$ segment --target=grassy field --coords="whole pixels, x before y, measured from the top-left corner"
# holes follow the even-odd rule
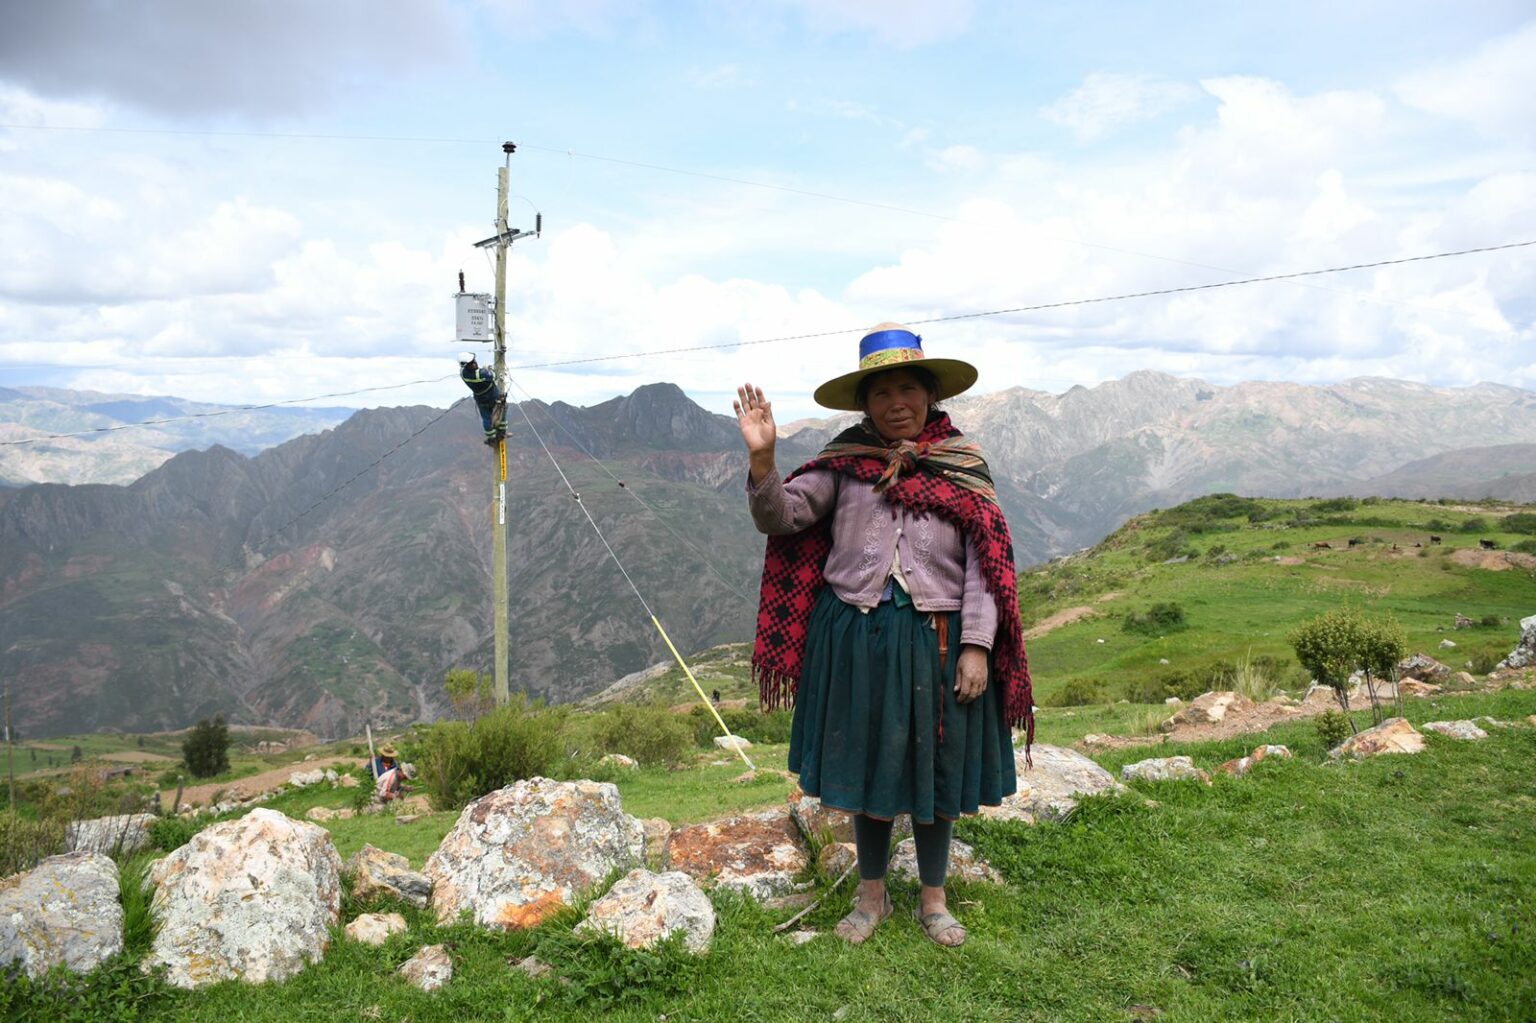
[[[970,820],[959,829],[1007,878],[1006,887],[958,886],[953,897],[972,939],[958,952],[929,944],[909,917],[916,891],[897,888],[898,913],[861,949],[824,935],[799,948],[772,934],[772,925],[789,914],[717,895],[720,919],[711,953],[695,959],[674,948],[640,954],[570,933],[577,912],[530,932],[499,935],[463,925],[440,927],[425,914],[405,910],[412,928],[377,951],[337,938],[325,959],[282,985],[225,984],[193,994],[170,989],[123,960],[86,978],[10,983],[0,993],[4,1018],[63,1020],[442,1020],[714,1020],[1515,1020],[1536,1018],[1536,801],[1536,727],[1497,728],[1484,743],[1463,743],[1430,734],[1426,753],[1351,764],[1329,763],[1310,723],[1223,743],[1158,748],[1157,754],[1187,753],[1208,769],[1264,740],[1288,743],[1296,759],[1262,764],[1248,779],[1217,778],[1214,785],[1134,783],[1130,796],[1088,800],[1068,822],[1035,827]],[[618,782],[628,811],[687,820],[708,812],[783,800],[776,784],[736,785],[735,770],[706,756],[688,770],[639,772]],[[367,840],[420,861],[453,817],[440,813],[406,826],[381,816],[331,824],[344,854]],[[1536,711],[1536,692],[1509,690],[1410,703],[1414,720],[1489,715],[1518,722]],[[393,970],[423,944],[447,942],[456,961],[456,979],[440,993],[422,994],[394,977]],[[572,983],[530,979],[507,963],[535,953]],[[293,814],[341,794],[330,790],[289,795],[280,807]],[[837,893],[805,923],[824,933],[844,909]],[[1116,708],[1082,708],[1060,721],[1111,721]],[[1110,769],[1149,752],[1135,749],[1099,758]]]

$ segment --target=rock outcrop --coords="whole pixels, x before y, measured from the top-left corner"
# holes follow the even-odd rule
[[[794,876],[807,868],[809,861],[797,827],[786,810],[774,809],[675,829],[668,843],[666,860],[668,868],[682,871],[699,881],[740,890],[759,900],[785,894],[790,890]]]
[[[1032,824],[1038,821],[1065,819],[1076,807],[1080,797],[1124,790],[1111,774],[1093,760],[1073,750],[1037,742],[1032,749],[1033,768],[1027,768],[1023,749],[1016,751],[1017,792],[997,807],[981,807],[981,814],[994,819],[1017,820]]]
[[[1267,759],[1279,759],[1292,757],[1291,751],[1285,745],[1261,745],[1254,748],[1250,755],[1228,761],[1219,766],[1217,770],[1236,777],[1242,777],[1249,773],[1255,765]]]
[[[1422,751],[1425,745],[1423,737],[1405,718],[1389,718],[1381,724],[1352,736],[1330,752],[1330,757],[1336,758],[1349,757],[1359,758],[1392,753],[1416,753]]]
[[[156,889],[152,904],[161,924],[146,966],[165,965],[169,982],[190,989],[233,978],[255,983],[286,979],[322,956],[329,943],[329,929],[339,921],[341,862],[328,832],[316,825],[295,821],[272,809],[255,809],[241,819],[211,825],[151,868],[150,878]]]
[[[426,875],[412,870],[408,861],[404,856],[378,849],[370,844],[366,844],[346,862],[346,871],[353,879],[353,895],[364,900],[379,896],[397,897],[418,908],[425,908],[430,901],[432,882]]]
[[[0,974],[13,963],[31,977],[40,977],[59,964],[77,972],[87,972],[122,950],[124,914],[119,899],[117,866],[110,858],[97,852],[78,851],[47,858],[31,870],[0,881]]]
[[[1520,620],[1521,636],[1516,646],[1509,656],[1496,666],[1500,669],[1518,669],[1536,666],[1536,614]]]
[[[149,830],[156,818],[153,814],[118,815],[72,822],[66,830],[67,851],[95,852],[110,856],[130,854],[146,847],[150,840]]]
[[[657,874],[645,869],[635,869],[618,881],[610,891],[592,904],[578,930],[602,930],[613,934],[628,947],[637,949],[651,946],[677,933],[683,934],[686,946],[695,953],[707,952],[714,931],[716,919],[712,903],[691,877],[677,870]]]
[[[1468,720],[1455,720],[1453,721],[1437,721],[1427,722],[1422,725],[1423,730],[1430,731],[1452,738],[1462,740],[1479,740],[1487,738],[1488,733],[1474,721]]]
[[[425,865],[424,873],[433,886],[432,904],[440,921],[449,922],[468,909],[478,924],[507,929],[533,927],[616,870],[628,870],[641,864],[645,833],[639,821],[623,812],[615,785],[588,781],[558,782],[541,777],[518,782],[471,802]]]
[[[953,880],[972,883],[1004,884],[1004,879],[990,864],[976,854],[971,846],[958,840],[951,840],[948,877]],[[888,868],[889,874],[898,879],[914,882],[920,882],[915,849],[915,839],[907,838],[898,843],[893,851]]]
[[[398,972],[408,982],[426,992],[434,991],[446,985],[452,978],[454,970],[452,960],[443,944],[423,946],[410,960],[403,963]]]
[[[400,913],[366,913],[360,915],[345,926],[344,932],[348,939],[374,946],[383,945],[392,934],[405,932],[408,927],[404,918]]]
[[[1229,712],[1250,713],[1254,707],[1253,700],[1234,691],[1205,692],[1160,725],[1160,731],[1169,732],[1182,725],[1206,725],[1220,723]]]
[[[1125,765],[1121,769],[1121,781],[1139,780],[1154,781],[1192,780],[1210,783],[1210,775],[1205,771],[1195,766],[1189,756],[1176,756],[1164,758],[1152,758]]]

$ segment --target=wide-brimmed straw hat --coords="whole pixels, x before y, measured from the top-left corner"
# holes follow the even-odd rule
[[[393,758],[399,756],[394,746],[386,744],[381,746],[378,751],[380,756],[390,757]]]
[[[952,397],[970,388],[977,380],[978,370],[963,360],[925,357],[919,336],[901,324],[886,322],[875,326],[861,338],[859,349],[859,367],[856,371],[833,378],[816,389],[812,398],[821,406],[842,411],[858,411],[856,396],[860,381],[873,374],[896,368],[921,368],[932,374],[938,382],[937,400]]]

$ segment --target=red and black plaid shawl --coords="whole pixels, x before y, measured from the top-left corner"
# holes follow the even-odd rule
[[[997,501],[990,474],[977,446],[965,440],[946,414],[938,411],[915,440],[886,443],[862,424],[843,432],[814,459],[787,476],[785,482],[809,470],[823,467],[873,485],[887,500],[914,511],[936,514],[958,525],[973,543],[979,555],[986,587],[997,605],[999,629],[993,645],[993,684],[1003,686],[1006,725],[1027,724],[1027,742],[1032,744],[1034,727],[1031,683],[1020,623],[1016,573],[1009,529]],[[768,536],[752,665],[765,709],[792,705],[799,681],[812,606],[824,580],[824,565],[831,548],[831,517],[796,534]]]

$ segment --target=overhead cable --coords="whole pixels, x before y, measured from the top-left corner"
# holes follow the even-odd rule
[[[955,314],[905,321],[908,326],[924,325],[1123,301],[1134,299],[1196,292],[1390,266],[1513,249],[1536,245],[1536,240],[1524,241],[1303,271],[1200,284]],[[554,368],[651,356],[738,348],[757,345],[823,338],[865,330],[867,325],[715,344],[680,347],[525,364],[509,367],[518,370]]]

